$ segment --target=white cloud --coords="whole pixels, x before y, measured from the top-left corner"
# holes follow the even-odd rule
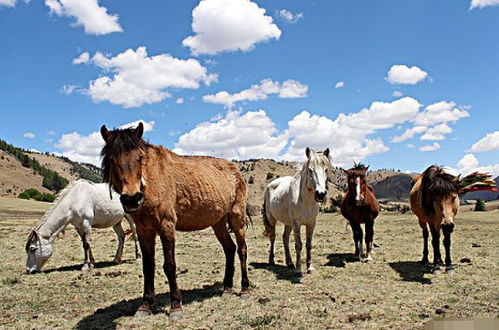
[[[419,149],[419,150],[424,152],[435,151],[439,149],[441,147],[439,143],[435,142],[433,144],[429,145],[421,146]]]
[[[393,65],[390,69],[386,78],[385,79],[392,84],[412,84],[410,85],[416,84],[421,81],[428,77],[428,73],[416,66],[409,67],[405,65]]]
[[[31,132],[27,132],[23,134],[23,137],[30,139],[31,139],[35,138],[35,134]]]
[[[78,85],[74,85],[70,84],[68,85],[64,85],[64,86],[60,88],[59,92],[66,95],[69,95],[76,91],[76,92],[80,92],[84,90]]]
[[[442,124],[432,127],[426,130],[425,134],[421,136],[420,140],[432,140],[434,141],[439,140],[443,140],[445,139],[445,135],[451,133],[453,129],[449,127],[446,123],[442,123]]]
[[[265,9],[261,8],[255,3],[248,0],[202,0],[194,9],[192,13],[192,28],[194,35],[186,37],[183,41],[183,45],[189,47],[193,55],[208,54],[215,54],[224,51],[249,51],[253,49],[257,43],[274,39],[279,39],[281,34],[280,29],[273,22],[272,17],[265,15]]]
[[[483,152],[488,151],[499,150],[499,131],[494,131],[494,132],[486,134],[486,136],[479,140],[479,141],[472,145],[470,151],[475,152]]]
[[[85,33],[95,35],[102,35],[114,32],[121,32],[123,31],[118,22],[118,15],[114,14],[107,14],[107,7],[100,6],[97,0],[45,0],[45,4],[49,7],[50,13],[54,15],[72,17],[77,21],[71,24],[73,26],[83,26]]]
[[[303,13],[299,12],[301,13],[294,14],[288,10],[284,9],[277,11],[278,16],[280,17],[288,22],[293,24],[297,22],[301,19],[303,18]]]
[[[258,111],[249,111],[243,115],[238,111],[228,111],[226,116],[214,122],[205,122],[200,124],[195,128],[189,132],[181,136],[175,146],[174,151],[183,154],[213,155],[230,159],[237,159],[260,158],[264,157],[273,158],[277,158],[280,151],[285,147],[287,140],[285,132],[279,135],[274,122],[267,115],[263,109]]]
[[[87,52],[83,52],[76,58],[75,58],[72,60],[72,64],[80,64],[87,63],[89,61],[90,57],[89,53]]]
[[[407,97],[390,103],[380,102],[373,102],[370,107],[351,114],[340,114],[335,120],[324,116],[313,115],[306,111],[301,112],[289,121],[287,129],[278,132],[275,125],[263,110],[242,114],[236,111],[229,111],[224,118],[216,118],[212,121],[199,124],[196,128],[181,136],[175,146],[178,152],[189,154],[204,154],[215,155],[227,158],[238,158],[267,157],[276,159],[299,160],[304,159],[304,149],[308,146],[319,150],[327,147],[331,148],[334,163],[340,165],[351,164],[353,160],[360,161],[372,154],[389,151],[380,138],[368,138],[367,136],[376,132],[407,121],[415,117],[421,105],[417,100]]]
[[[88,89],[84,91],[95,102],[107,101],[128,108],[159,102],[172,95],[164,89],[171,88],[183,88],[198,89],[201,83],[208,85],[217,80],[217,74],[207,74],[207,69],[194,59],[183,60],[173,57],[169,54],[161,54],[149,57],[145,47],[140,47],[135,50],[129,49],[113,57],[107,57],[98,51],[89,61],[110,75],[103,75],[89,83]]]
[[[413,148],[416,146],[412,144],[407,144],[406,147],[409,148]]]
[[[462,118],[469,117],[469,112],[464,109],[460,109],[455,107],[457,105],[453,102],[449,102],[441,101],[427,106],[423,112],[419,114],[415,120],[415,123],[419,125],[431,125],[450,122],[455,122]]]
[[[489,165],[479,166],[479,162],[477,158],[476,158],[474,154],[466,154],[457,164],[457,169],[452,169],[456,174],[460,173],[463,177],[476,171],[488,173],[492,175],[492,178],[499,176],[499,164],[493,164]]]
[[[100,167],[100,152],[104,144],[104,142],[99,131],[95,131],[85,136],[75,132],[62,135],[55,147],[62,150],[61,155],[67,157],[73,161],[90,163]],[[153,130],[155,123],[154,121],[147,122],[142,120],[138,120],[121,126],[118,128],[135,127],[141,121],[144,125],[144,131],[147,132]]]
[[[470,10],[477,8],[481,8],[489,6],[495,6],[499,5],[499,0],[472,0],[470,6]]]
[[[391,141],[395,143],[404,141],[413,137],[414,137],[414,135],[422,133],[427,130],[427,127],[425,126],[415,126],[413,127],[408,129],[401,135],[393,137]]]
[[[55,135],[55,131],[51,130],[50,130],[46,132],[47,134],[52,136]]]
[[[13,7],[15,7],[17,1],[15,0],[0,0],[0,6]]]
[[[396,97],[400,97],[404,95],[403,94],[401,91],[397,91],[397,90],[393,92],[392,95],[392,96]]]
[[[184,99],[180,97],[181,98],[177,98],[175,102],[177,104],[183,104],[184,103]]]
[[[282,83],[268,79],[264,79],[258,84],[253,85],[248,89],[243,90],[235,94],[231,94],[226,91],[221,91],[215,94],[205,95],[203,97],[203,101],[209,103],[222,104],[227,107],[231,107],[236,103],[242,101],[250,101],[263,100],[267,99],[268,95],[277,94],[281,98],[298,98],[307,96],[308,86],[301,83],[295,80],[287,80]]]
[[[345,85],[344,81],[340,81],[336,83],[334,88],[336,89],[341,88],[343,88]]]

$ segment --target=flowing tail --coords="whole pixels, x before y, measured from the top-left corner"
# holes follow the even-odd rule
[[[460,180],[460,187],[459,194],[464,194],[468,192],[486,190],[488,191],[499,192],[499,190],[496,186],[495,182],[491,179],[491,175],[488,173],[483,173],[475,172],[465,177]]]
[[[275,232],[275,228],[270,222],[267,216],[267,211],[266,198],[264,198],[263,206],[262,211],[262,217],[265,228],[263,235],[267,237],[268,237],[273,233]]]

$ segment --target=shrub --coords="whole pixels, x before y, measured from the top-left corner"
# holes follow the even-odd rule
[[[485,204],[486,203],[482,200],[478,199],[476,202],[475,206],[474,211],[486,211]]]
[[[266,180],[269,180],[273,178],[274,177],[274,173],[270,172],[268,172],[266,178]]]
[[[18,196],[18,198],[23,199],[29,200],[30,198],[29,194],[25,191],[23,192],[21,192]]]
[[[248,180],[248,184],[253,184],[254,182],[254,177],[252,176],[250,176]]]

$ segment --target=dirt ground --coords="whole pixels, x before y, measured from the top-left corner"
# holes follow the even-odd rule
[[[249,271],[252,291],[250,299],[243,300],[235,295],[227,298],[220,297],[224,266],[223,252],[210,229],[193,233],[179,233],[177,243],[178,280],[183,296],[184,319],[173,324],[164,313],[169,308],[168,287],[162,269],[162,257],[159,243],[157,247],[156,291],[160,311],[154,315],[137,319],[132,317],[141,300],[143,280],[141,266],[133,262],[133,241],[127,238],[123,264],[116,266],[110,264],[118,244],[113,229],[94,230],[92,240],[93,251],[98,263],[91,272],[84,274],[79,271],[83,260],[82,247],[75,230],[71,227],[55,241],[54,254],[41,274],[25,275],[26,255],[24,245],[29,232],[49,204],[0,198],[0,296],[1,302],[0,328],[93,328],[194,328],[199,329],[220,328],[422,328],[431,319],[454,318],[498,318],[498,247],[499,211],[461,213],[457,218],[452,244],[456,275],[429,275],[429,268],[420,265],[422,237],[414,215],[381,214],[375,224],[375,262],[367,264],[353,261],[353,244],[350,229],[338,214],[320,215],[314,239],[313,258],[317,272],[299,279],[283,265],[284,254],[280,234],[276,246],[277,266],[267,267],[268,239],[262,236],[263,228],[260,217],[254,217],[254,226],[248,229]],[[235,283],[240,284],[239,265],[236,261]],[[277,232],[283,233],[280,225]]]

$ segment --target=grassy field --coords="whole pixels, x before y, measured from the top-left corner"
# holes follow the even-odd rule
[[[339,215],[320,215],[314,241],[313,258],[317,272],[299,279],[283,265],[284,254],[281,239],[276,245],[277,266],[270,268],[266,266],[268,241],[262,234],[261,218],[254,217],[254,227],[248,229],[249,265],[252,294],[249,300],[242,300],[236,296],[220,298],[224,264],[223,252],[211,230],[193,233],[179,233],[177,247],[178,281],[183,294],[184,319],[173,324],[163,312],[140,319],[133,318],[133,314],[140,303],[142,294],[142,266],[133,262],[133,243],[127,239],[123,265],[110,266],[117,243],[113,230],[94,230],[92,239],[93,249],[98,264],[90,273],[82,274],[79,269],[83,259],[82,247],[75,230],[71,227],[55,241],[54,254],[45,267],[45,273],[25,276],[25,256],[24,245],[29,231],[49,204],[1,198],[0,203],[0,249],[2,256],[0,263],[0,295],[1,303],[0,328],[163,328],[170,325],[179,328],[380,328],[420,328],[433,318],[498,318],[498,247],[499,211],[479,213],[469,212],[458,215],[456,231],[453,235],[453,256],[456,267],[456,275],[431,275],[428,268],[419,265],[422,247],[421,234],[415,216],[381,214],[375,225],[375,262],[367,264],[352,261],[353,244],[350,229]],[[162,258],[157,257],[156,293],[162,311],[169,308],[168,286],[161,265]],[[236,271],[235,284],[240,282],[240,272]],[[460,262],[464,258],[469,258],[471,263]]]

